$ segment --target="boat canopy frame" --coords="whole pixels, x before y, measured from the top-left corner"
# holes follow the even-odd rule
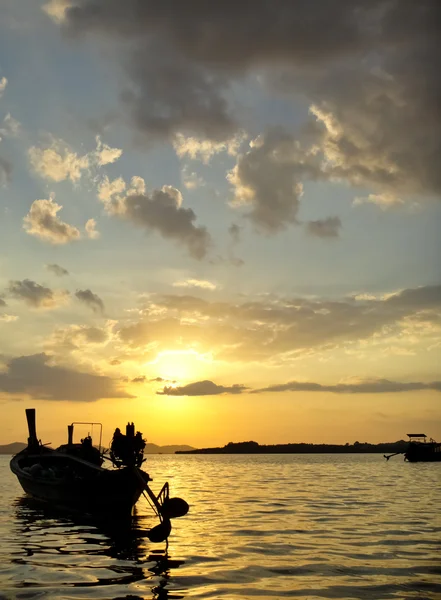
[[[417,433],[419,434],[407,434],[408,438],[409,436],[409,441],[418,440],[418,439],[423,440],[426,442],[427,435],[423,433]]]
[[[74,425],[91,425],[92,427],[95,425],[99,426],[100,428],[99,448],[98,448],[100,453],[102,453],[102,430],[103,428],[102,423],[98,422],[81,422],[75,421],[71,423],[70,427],[72,427],[72,434]]]

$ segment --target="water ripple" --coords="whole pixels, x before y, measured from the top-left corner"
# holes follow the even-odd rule
[[[384,463],[380,456],[322,455],[309,456],[289,455],[244,456],[159,456],[150,458],[149,470],[156,481],[170,480],[174,494],[184,497],[190,502],[191,510],[185,518],[176,521],[168,548],[163,545],[155,547],[136,534],[155,523],[145,506],[139,503],[133,530],[103,530],[86,521],[74,521],[62,514],[54,514],[25,499],[5,460],[0,456],[0,600],[177,600],[185,598],[234,599],[265,598],[400,600],[404,599],[433,600],[441,598],[441,465],[408,465],[401,461]]]

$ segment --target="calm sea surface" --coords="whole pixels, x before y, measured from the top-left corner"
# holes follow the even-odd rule
[[[363,599],[378,600],[396,598],[441,599],[441,464],[406,464],[399,456],[387,462],[379,455],[309,455],[163,456],[149,457],[146,468],[154,479],[152,486],[157,492],[167,478],[173,494],[184,497],[191,505],[190,514],[175,521],[168,548],[127,534],[110,534],[87,522],[75,522],[65,516],[46,512],[25,499],[17,481],[9,470],[9,457],[0,456],[0,599],[82,600],[220,598],[227,600],[236,598]],[[138,503],[136,526],[142,528],[156,524],[142,498]]]

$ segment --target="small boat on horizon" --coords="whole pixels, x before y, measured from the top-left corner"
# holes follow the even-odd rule
[[[409,440],[407,449],[403,452],[399,452],[389,455],[383,455],[388,460],[393,456],[400,454],[404,454],[404,460],[408,462],[441,462],[441,444],[432,439],[431,437],[428,442],[426,434],[419,433],[417,434],[407,434]]]
[[[170,519],[183,516],[188,512],[189,505],[182,498],[170,498],[168,481],[164,484],[159,494],[155,495],[148,484],[152,479],[141,467],[145,459],[143,455],[145,444],[141,432],[135,433],[134,423],[127,423],[125,436],[117,427],[114,434],[109,454],[101,448],[102,424],[77,422],[68,426],[68,442],[55,449],[42,444],[37,438],[35,409],[26,409],[26,415],[29,431],[28,446],[11,458],[10,467],[25,492],[34,499],[47,503],[54,507],[90,515],[105,521],[129,521],[134,507],[141,495],[145,496],[161,523],[144,534],[153,542],[161,542],[168,538],[171,530]],[[98,447],[94,446],[90,434],[78,443],[73,442],[74,424],[100,426],[100,439]],[[111,462],[111,468],[102,467],[105,460]]]

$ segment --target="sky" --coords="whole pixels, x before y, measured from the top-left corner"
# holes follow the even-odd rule
[[[38,433],[44,443],[63,444],[70,421],[102,421],[107,444],[115,427],[132,420],[150,442],[201,447],[251,440],[267,444],[297,442],[328,443],[396,441],[416,432],[441,439],[441,97],[438,2],[430,0],[254,0],[252,10],[245,0],[210,2],[198,0],[1,0],[0,13],[0,444],[26,440],[25,407],[36,407]]]

